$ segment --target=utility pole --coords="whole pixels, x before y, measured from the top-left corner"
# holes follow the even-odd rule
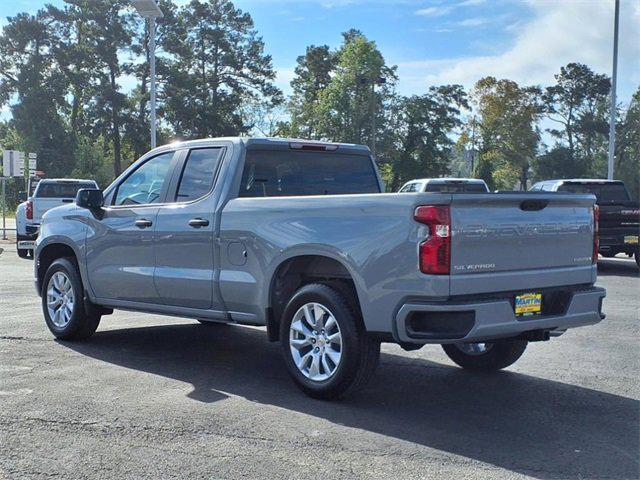
[[[472,133],[471,154],[471,166],[470,177],[473,177],[474,173],[475,155],[475,134],[476,122],[476,118],[475,114],[472,118]]]
[[[377,105],[375,91],[375,85],[382,85],[386,83],[386,78],[381,77],[370,79],[364,77],[360,79],[360,83],[364,85],[364,84],[371,83],[371,99],[370,104],[371,126],[371,151],[374,158],[376,157],[376,147],[377,125]]]
[[[618,52],[619,18],[620,0],[615,0],[614,31],[613,54],[613,64],[610,107],[609,143],[608,156],[608,173],[607,178],[613,181],[614,171],[615,141],[616,104],[617,72]]]
[[[149,62],[150,66],[150,110],[151,144],[151,149],[155,149],[157,144],[156,139],[156,70],[155,47],[155,33],[156,17],[149,17],[149,44],[150,58]]]
[[[149,48],[150,84],[150,117],[151,147],[152,149],[156,147],[156,69],[155,46],[155,34],[156,18],[163,18],[163,13],[154,0],[130,0],[131,4],[142,17],[148,19],[149,25],[149,40],[148,44]]]

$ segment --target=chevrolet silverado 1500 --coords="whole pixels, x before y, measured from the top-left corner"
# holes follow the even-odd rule
[[[394,342],[409,350],[428,344],[442,344],[450,359],[464,368],[489,371],[510,366],[522,355],[528,343],[560,335],[567,329],[600,322],[604,289],[596,287],[595,199],[592,195],[535,193],[438,193],[386,194],[368,147],[285,139],[222,138],[176,143],[158,148],[141,157],[105,190],[80,190],[75,202],[46,212],[36,246],[35,281],[47,326],[59,339],[76,340],[92,336],[101,318],[115,308],[194,318],[204,324],[227,322],[265,326],[269,340],[281,342],[284,362],[296,383],[309,395],[324,398],[340,397],[364,385],[376,367],[382,341]]]

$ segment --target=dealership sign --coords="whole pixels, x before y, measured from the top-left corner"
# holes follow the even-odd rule
[[[3,172],[2,176],[7,177],[20,177],[24,176],[25,170],[25,153],[13,150],[3,150]],[[29,153],[27,159],[29,172],[34,172],[37,168],[37,153]]]

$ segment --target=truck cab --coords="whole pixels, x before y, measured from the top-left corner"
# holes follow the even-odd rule
[[[484,180],[480,179],[464,178],[424,178],[422,179],[415,179],[405,183],[400,189],[399,193],[431,192],[452,193],[489,193],[488,187]]]

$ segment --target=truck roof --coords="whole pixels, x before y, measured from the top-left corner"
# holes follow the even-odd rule
[[[153,151],[161,151],[170,148],[184,148],[202,146],[215,141],[225,141],[237,144],[242,144],[248,148],[255,146],[278,149],[285,147],[294,148],[292,145],[317,145],[334,146],[341,151],[355,151],[365,154],[370,154],[370,150],[368,146],[355,144],[293,138],[265,137],[237,137],[215,137],[192,140],[179,141],[158,147]]]
[[[485,181],[481,179],[468,178],[441,177],[443,178],[423,178],[411,180],[410,182],[438,183],[464,183],[485,184]]]
[[[612,183],[622,184],[623,182],[619,180],[597,179],[572,178],[574,179],[561,179],[545,180],[536,183],[543,184],[554,184],[567,182],[568,183],[595,183],[599,184]]]
[[[64,178],[50,178],[48,179],[42,179],[37,183],[74,183],[87,182],[91,182],[95,183],[95,181],[91,179],[86,179]]]

